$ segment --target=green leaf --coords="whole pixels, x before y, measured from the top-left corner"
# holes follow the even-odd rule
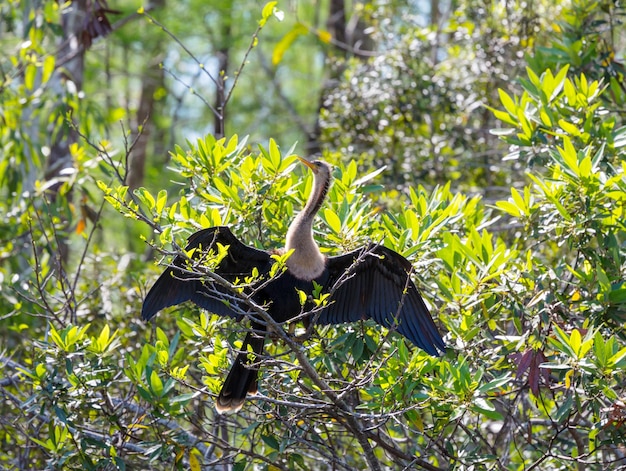
[[[329,208],[325,208],[323,214],[325,221],[331,229],[335,234],[340,234],[342,226],[339,218],[333,210]]]
[[[626,286],[623,285],[619,287],[612,287],[608,294],[608,300],[613,304],[621,304],[626,303]]]
[[[108,185],[101,180],[97,180],[96,183],[97,187],[104,193],[106,194],[110,194],[112,191],[112,189],[108,187]]]
[[[126,471],[125,462],[122,458],[118,457],[112,457],[113,461],[118,471]]]
[[[581,338],[580,331],[577,329],[573,329],[570,335],[569,344],[576,356],[578,357],[580,351],[581,343]]]
[[[517,206],[521,211],[524,214],[528,214],[529,212],[528,208],[523,198],[518,191],[518,190],[512,187],[511,192],[513,200]]]
[[[216,177],[213,179],[213,183],[216,189],[221,193],[225,200],[227,200],[231,203],[238,203],[240,200],[237,189],[234,185],[230,185],[225,182],[222,178]],[[182,199],[181,197],[181,210],[182,208]]]
[[[588,331],[583,340],[583,341],[580,346],[577,353],[579,359],[583,359],[591,349],[593,346],[593,339],[590,334],[592,333],[592,331]]]
[[[498,89],[499,96],[502,103],[507,112],[512,116],[516,116],[517,112],[517,107],[515,103],[511,97],[502,89]]]
[[[350,352],[355,362],[359,362],[360,361],[363,354],[365,343],[362,339],[358,338],[357,338],[354,343],[350,349]],[[401,342],[401,346],[405,343]]]
[[[37,68],[34,64],[30,63],[25,67],[24,78],[24,83],[25,87],[29,90],[33,90],[35,83],[36,76],[37,72]]]
[[[280,446],[278,441],[274,436],[268,435],[261,435],[261,437],[264,443],[270,447],[278,451],[280,451]]]
[[[50,328],[50,337],[55,344],[64,351],[66,348],[66,344],[64,340],[56,329],[52,326]]]
[[[284,35],[274,48],[272,55],[272,64],[275,66],[279,64],[283,58],[284,54],[299,36],[307,34],[308,30],[303,24],[298,22],[294,25],[292,29]]]
[[[609,366],[614,366],[621,362],[626,356],[626,347],[624,347],[615,354],[610,357],[609,360]]]
[[[164,385],[162,395],[166,395],[167,394],[176,386],[177,382],[174,378],[168,378],[168,379]]]
[[[167,226],[159,236],[160,243],[164,245],[172,242],[171,231],[172,233],[172,226]]]
[[[42,69],[42,82],[43,84],[47,83],[51,76],[54,70],[55,64],[55,56],[51,54],[46,56],[43,62]]]
[[[490,134],[497,136],[507,136],[511,135],[515,133],[515,130],[511,128],[493,128],[489,130]]]
[[[186,404],[192,399],[198,396],[201,393],[198,391],[194,392],[188,393],[178,395],[168,400],[169,403],[172,404],[182,403],[183,405]]]
[[[261,18],[259,21],[259,26],[263,27],[266,23],[267,21],[274,13],[275,8],[278,2],[276,1],[271,1],[267,3],[266,3],[262,10]]]
[[[574,84],[569,79],[565,79],[564,84],[564,92],[567,99],[567,104],[570,106],[575,106],[575,105],[577,101],[577,93]]]
[[[165,189],[161,189],[163,190],[160,190],[157,197],[156,206],[156,214],[159,215],[161,214],[164,208],[167,201],[167,192]]]
[[[581,133],[579,129],[574,125],[568,122],[561,118],[558,122],[559,126],[567,133],[575,137],[577,137],[581,135]]]
[[[532,84],[536,86],[540,86],[540,82],[541,83],[539,78],[536,74],[530,67],[526,67],[526,71],[529,78]]]
[[[556,334],[557,339],[549,338],[549,339],[555,346],[558,350],[566,354],[571,357],[577,357],[577,350],[573,349],[570,342],[570,338],[558,325],[554,324],[553,329]],[[580,333],[576,330],[578,334],[578,346],[580,342]]]
[[[281,154],[277,144],[274,139],[270,138],[269,143],[269,159],[271,163],[271,169],[275,174],[280,167],[281,159]]]
[[[302,290],[296,290],[299,297],[299,301],[301,306],[304,306],[308,298],[306,292],[305,292]]]
[[[179,206],[180,213],[184,220],[188,220],[190,217],[190,208],[189,203],[186,197],[184,195],[180,197]]]
[[[199,456],[201,456],[201,454],[197,452],[197,450],[193,448],[189,454],[189,467],[191,471],[201,471],[202,468]]]
[[[615,148],[620,148],[626,146],[626,126],[622,126],[614,131],[612,135],[613,140],[613,144]]]
[[[486,105],[484,106],[490,110],[497,119],[503,122],[513,126],[516,128],[519,127],[518,120],[507,113],[507,112],[490,107]]]
[[[39,445],[44,449],[54,451],[56,450],[56,446],[54,444],[51,439],[44,441],[38,439],[33,437],[29,437],[30,440]]]
[[[545,369],[556,370],[571,370],[572,366],[568,364],[553,362],[544,362],[539,365],[539,368]]]
[[[517,111],[517,118],[522,129],[522,132],[517,134],[519,138],[530,144],[530,140],[532,136],[533,132],[530,122],[520,107]]]
[[[305,462],[303,456],[297,453],[290,453],[289,455],[290,469],[294,469],[294,466],[290,463],[297,464],[301,469],[306,470],[310,468],[305,464]]]
[[[505,385],[512,381],[512,377],[508,372],[502,376],[491,381],[481,386],[478,391],[484,394],[488,393],[495,390],[499,390]]]
[[[544,109],[540,109],[540,119],[542,123],[543,124],[548,128],[552,127],[552,120],[549,114]]]
[[[515,217],[520,217],[522,214],[518,206],[517,206],[511,202],[507,201],[499,201],[497,202],[496,203],[496,207],[509,214]]]
[[[566,64],[557,74],[554,78],[553,83],[553,90],[549,98],[549,101],[552,102],[560,93],[564,86],[570,65]]]
[[[555,420],[559,423],[563,423],[569,416],[572,411],[574,404],[573,396],[570,393],[565,399],[556,412],[555,416]]]
[[[476,397],[472,406],[472,409],[493,420],[502,420],[503,418],[501,414],[496,410],[494,405],[488,400],[484,398],[480,397]]]
[[[610,297],[611,282],[606,272],[603,268],[599,261],[596,265],[595,270],[597,280],[603,293],[607,293],[608,291]]]
[[[559,201],[555,194],[558,190],[552,183],[548,183],[543,180],[540,176],[527,172],[527,176],[540,187],[546,197],[549,201],[555,205],[555,207],[562,217],[568,221],[572,221],[572,217],[562,205]]]
[[[147,189],[142,186],[134,191],[134,194],[152,211],[155,207],[155,199]]]
[[[150,378],[150,386],[152,391],[155,395],[159,397],[162,395],[163,391],[163,384],[161,379],[156,371],[152,371]]]
[[[380,174],[386,170],[387,166],[383,166],[369,173],[355,181],[353,184],[356,188],[363,185],[367,182],[375,178]]]
[[[594,337],[593,344],[594,353],[598,361],[598,364],[602,367],[607,366],[608,356],[608,351],[606,342],[604,340],[600,331],[597,331]]]

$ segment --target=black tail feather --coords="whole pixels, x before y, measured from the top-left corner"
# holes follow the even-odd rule
[[[258,375],[260,356],[263,351],[265,336],[261,333],[249,332],[246,336],[240,352],[237,356],[233,365],[231,368],[216,402],[216,409],[218,413],[233,412],[240,410],[248,394],[252,395],[256,394],[258,387]],[[248,345],[250,345],[254,354],[248,353]]]

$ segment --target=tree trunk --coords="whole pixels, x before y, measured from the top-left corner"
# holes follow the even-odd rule
[[[226,81],[230,59],[230,48],[229,46],[232,42],[232,3],[226,13],[224,11],[219,41],[221,45],[216,54],[218,62],[218,75],[216,78],[217,85],[216,90],[215,103],[214,107],[217,113],[215,117],[215,130],[214,134],[217,139],[224,137],[226,132],[225,128],[226,114],[225,103],[227,94],[226,91]]]
[[[215,127],[214,134],[217,139],[221,138],[225,136],[225,130],[226,110],[224,105],[226,100],[225,81],[229,63],[229,47],[224,47],[219,50],[217,54],[219,74],[218,72],[215,101],[215,105],[214,107],[216,111],[215,122]]]
[[[163,70],[160,66],[163,47],[162,35],[158,35],[148,52],[149,57],[154,57],[145,66],[142,75],[142,90],[134,126],[133,142],[136,140],[130,156],[128,174],[126,178],[126,183],[132,191],[144,184],[145,168],[151,141],[155,139],[156,124],[155,119],[155,96],[158,90],[164,86],[165,77]],[[161,10],[165,7],[166,0],[153,0],[150,8]]]
[[[339,77],[336,61],[332,60],[335,55],[345,55],[345,49],[334,48],[328,51],[326,59],[326,65],[329,70],[328,75],[324,81],[321,88],[318,104],[318,111],[316,115],[316,121],[312,132],[309,134],[306,149],[307,154],[311,156],[321,153],[321,147],[320,138],[321,134],[320,119],[320,115],[327,97],[330,91],[335,85],[336,81]],[[346,21],[344,0],[331,0],[329,7],[329,15],[327,23],[327,27],[330,33],[337,44],[345,44],[346,32]]]
[[[59,46],[56,61],[57,67],[48,84],[50,88],[57,97],[59,114],[64,115],[71,112],[71,108],[67,105],[66,97],[71,95],[75,96],[82,90],[84,75],[84,57],[85,49],[81,41],[81,37],[84,29],[84,19],[87,14],[85,0],[71,2],[62,16],[61,24],[63,32],[62,41]],[[49,189],[49,194],[54,201],[68,169],[73,169],[72,159],[69,149],[71,144],[75,142],[77,137],[75,132],[64,119],[58,125],[56,120],[52,120],[49,131],[52,138],[49,146],[50,150],[45,171],[46,180],[57,180]],[[60,126],[56,130],[55,126]]]
[[[62,185],[74,171],[73,159],[70,152],[70,146],[77,141],[78,136],[68,120],[72,118],[72,107],[66,102],[69,96],[77,97],[83,86],[84,74],[84,60],[85,48],[81,40],[83,34],[85,21],[87,4],[85,0],[71,2],[61,17],[61,24],[63,33],[56,57],[56,69],[50,79],[48,85],[55,96],[57,101],[56,108],[61,119],[52,119],[48,129],[50,137],[49,146],[50,152],[48,156],[44,173],[44,179],[50,183],[47,192],[47,197],[53,202],[57,200]],[[67,262],[69,257],[69,248],[66,238],[59,235],[57,238],[60,261],[64,266]],[[72,201],[72,192],[70,188],[65,195],[68,203]]]
[[[345,0],[331,0],[327,26],[329,32],[332,36],[335,47],[329,49],[326,59],[326,64],[328,69],[327,76],[321,88],[315,125],[313,130],[309,135],[307,143],[307,152],[309,156],[321,153],[321,130],[319,117],[329,94],[338,84],[345,66],[345,61],[349,55],[354,55],[360,58],[368,58],[374,46],[369,36],[365,34],[366,24],[355,14],[347,21]]]
[[[85,52],[97,37],[102,37],[109,33],[112,29],[106,15],[109,11],[105,0],[74,0],[64,7],[61,22],[62,35],[56,58],[56,69],[48,84],[49,88],[57,98],[59,114],[65,118],[71,119],[72,107],[67,102],[66,97],[72,97],[77,98],[83,87],[84,73],[84,62]],[[47,161],[45,172],[46,180],[55,180],[49,190],[52,199],[56,198],[59,189],[67,175],[73,168],[73,161],[69,150],[71,144],[77,141],[77,135],[67,119],[62,119],[58,125],[56,120],[52,120],[50,131],[51,140],[49,144],[50,152]]]

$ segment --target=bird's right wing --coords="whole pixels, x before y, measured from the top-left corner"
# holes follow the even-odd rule
[[[191,272],[191,266],[183,256],[177,256],[172,263],[157,280],[148,293],[143,303],[142,316],[143,320],[149,320],[160,310],[189,300],[213,313],[223,316],[238,317],[245,308],[242,302],[238,301],[229,288],[225,287],[205,276]],[[253,274],[255,268],[260,275],[269,272],[272,261],[270,256],[267,252],[245,245],[234,236],[228,227],[221,226],[200,230],[189,237],[186,251],[197,249],[192,256],[192,260],[198,260],[210,250],[218,251],[217,243],[228,247],[228,252],[213,272],[229,282],[242,281]]]
[[[445,345],[417,288],[410,278],[412,267],[411,263],[399,254],[381,245],[372,244],[368,246],[343,255],[328,258],[327,265],[329,273],[328,290],[334,290],[329,305],[321,312],[317,323],[326,324],[336,324],[370,318],[388,328],[396,330],[429,354],[438,356],[438,350],[445,351]]]

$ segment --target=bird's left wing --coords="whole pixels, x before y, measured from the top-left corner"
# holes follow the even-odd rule
[[[380,245],[370,244],[369,246],[343,255],[328,258],[327,263],[330,278],[325,288],[330,291],[337,285],[328,305],[319,315],[318,324],[336,324],[370,318],[385,327],[394,329],[428,353],[435,356],[439,355],[438,350],[445,351],[445,345],[418,290],[410,278],[412,267],[409,261],[396,252]]]
[[[246,307],[240,306],[237,299],[229,289],[210,279],[191,272],[186,259],[178,255],[172,263],[157,280],[148,293],[143,303],[142,318],[147,321],[163,308],[179,304],[190,300],[199,306],[219,315],[237,318]],[[228,227],[223,226],[204,229],[193,234],[189,237],[186,251],[196,249],[191,258],[197,260],[211,250],[218,251],[217,243],[228,247],[227,253],[213,272],[229,282],[241,281],[252,275],[255,268],[261,275],[268,272],[271,266],[271,257],[267,252],[245,245],[234,236]]]

